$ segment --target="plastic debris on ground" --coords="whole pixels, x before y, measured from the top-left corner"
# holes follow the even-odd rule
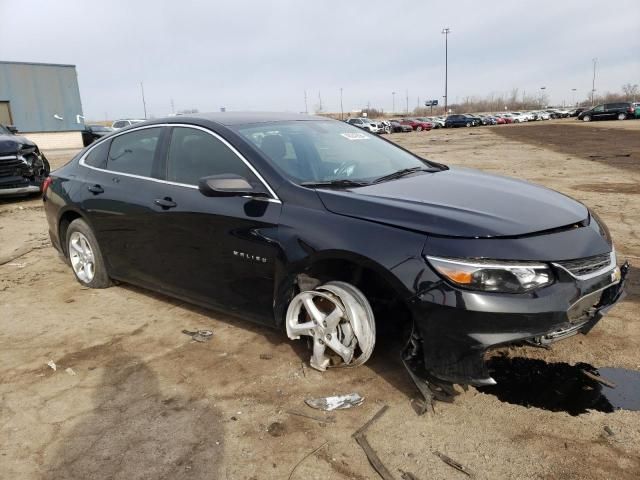
[[[191,331],[184,329],[186,330],[182,330],[182,333],[191,337],[193,341],[201,342],[205,342],[211,339],[213,332],[210,330],[201,330]]]
[[[47,367],[48,366],[55,371],[56,371],[57,367],[53,360],[51,360],[47,363]]]
[[[326,411],[331,411],[339,409],[347,409],[361,404],[365,399],[357,393],[352,393],[350,394],[310,399],[306,399],[305,402],[310,407]]]

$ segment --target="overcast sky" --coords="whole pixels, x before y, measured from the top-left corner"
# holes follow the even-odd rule
[[[598,57],[596,84],[597,91],[619,91],[624,83],[640,83],[640,1],[531,0],[527,1],[406,1],[402,0],[222,1],[109,0],[104,2],[80,0],[0,0],[0,60],[64,63],[76,64],[85,117],[94,120],[143,116],[139,81],[144,81],[148,113],[159,117],[172,112],[171,99],[177,110],[196,108],[201,111],[234,110],[305,111],[304,91],[307,91],[309,111],[316,109],[320,91],[324,110],[340,111],[340,88],[343,88],[345,112],[368,105],[391,111],[393,90],[397,112],[404,108],[407,89],[410,109],[426,99],[441,99],[444,94],[444,27],[449,25],[449,103],[471,96],[507,93],[513,89],[538,94],[544,85],[552,103],[572,102],[572,88],[577,88],[576,98],[586,97],[591,88],[593,57]]]

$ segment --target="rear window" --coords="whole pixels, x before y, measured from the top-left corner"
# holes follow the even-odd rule
[[[148,177],[152,177],[153,162],[161,131],[161,127],[157,127],[134,131],[115,137],[111,142],[107,163],[107,169],[116,172],[124,173]]]
[[[607,104],[606,107],[608,109],[623,109],[629,107],[630,104],[628,103],[615,103],[611,104]]]
[[[94,147],[87,155],[84,160],[84,164],[91,166],[104,169],[106,166],[110,143],[109,141],[105,141]]]

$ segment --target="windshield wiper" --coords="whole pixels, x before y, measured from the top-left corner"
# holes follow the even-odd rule
[[[416,166],[418,167],[405,168],[389,174],[380,177],[374,180],[372,183],[378,183],[399,178],[417,172],[421,171],[428,172],[435,172],[440,170],[434,169],[430,169],[423,167]]]
[[[360,187],[365,186],[370,184],[368,182],[351,180],[347,179],[335,179],[337,180],[332,180],[313,182],[304,182],[300,183],[301,186],[313,188],[339,188]]]

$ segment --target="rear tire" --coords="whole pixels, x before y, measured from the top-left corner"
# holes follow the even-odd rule
[[[469,122],[468,122],[464,125],[467,127],[471,127],[471,123]]]
[[[76,278],[79,283],[84,286],[97,289],[106,288],[113,285],[108,275],[98,243],[91,229],[83,219],[78,218],[70,223],[67,230],[66,237],[66,255]]]
[[[423,127],[421,126],[417,126],[416,128],[416,132],[417,131],[419,132],[423,130]]]
[[[617,117],[618,120],[625,120],[627,117],[625,113],[619,113]]]
[[[590,115],[586,115],[581,119],[585,122],[589,122],[591,121],[591,117]]]

